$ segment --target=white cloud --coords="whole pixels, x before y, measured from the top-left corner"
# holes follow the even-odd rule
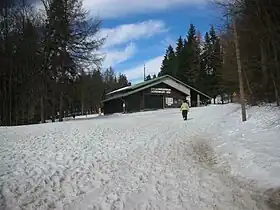
[[[114,28],[107,28],[101,29],[98,36],[102,37],[106,37],[106,41],[104,45],[105,48],[110,47],[121,44],[126,43],[130,41],[134,41],[143,38],[149,38],[154,35],[160,33],[165,32],[167,29],[165,24],[163,21],[155,20],[149,20],[147,21],[130,24],[125,24],[118,26]]]
[[[146,75],[150,74],[151,75],[155,74],[157,75],[159,73],[162,61],[164,56],[159,56],[149,60],[142,64],[134,68],[129,69],[121,71],[121,73],[125,74],[130,81],[135,80],[141,80],[143,79],[144,71],[144,63],[146,67]]]
[[[132,24],[127,24],[121,25],[111,29],[107,28],[106,29],[102,29],[98,35],[99,37],[103,37],[107,36],[107,40],[104,46],[102,46],[101,52],[105,54],[106,57],[103,63],[103,67],[107,68],[107,67],[116,65],[125,61],[126,61],[135,55],[137,51],[136,45],[132,42],[141,39],[145,39],[150,37],[156,34],[161,33],[167,30],[164,22],[157,20],[150,20],[146,21]],[[123,47],[123,43],[124,44],[131,43]],[[120,47],[116,47],[120,45]]]
[[[102,19],[105,18],[113,18],[122,16],[126,16],[132,14],[140,14],[147,13],[152,11],[156,11],[165,10],[172,7],[180,7],[185,5],[189,5],[200,4],[205,2],[208,0],[159,0],[155,1],[149,0],[84,0],[84,7],[95,15],[99,15]]]
[[[115,65],[123,62],[127,60],[133,56],[134,56],[137,50],[137,48],[135,44],[134,43],[130,43],[125,47],[126,48],[121,50],[117,49],[104,50],[104,52],[102,52],[106,54],[106,57],[103,63],[103,67],[107,68],[111,66],[115,66]]]

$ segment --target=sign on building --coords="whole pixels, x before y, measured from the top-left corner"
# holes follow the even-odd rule
[[[151,88],[151,93],[162,94],[171,94],[171,89],[165,88]]]
[[[173,98],[171,98],[167,97],[166,100],[166,104],[169,106],[173,105]]]

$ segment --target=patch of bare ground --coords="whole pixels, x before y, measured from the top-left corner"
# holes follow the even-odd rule
[[[230,165],[221,164],[219,161],[219,158],[216,154],[210,143],[203,139],[196,139],[191,143],[193,151],[192,156],[199,164],[198,165],[207,169],[214,173],[218,174],[219,178],[228,188],[232,188],[232,195],[235,206],[236,205],[234,209],[240,209],[269,210],[280,210],[280,187],[277,188],[263,189],[259,186],[258,182],[254,180],[246,180],[240,177],[234,176],[230,173],[231,169]],[[254,205],[249,207],[248,204]]]
[[[195,154],[196,158],[200,164],[202,164],[208,166],[212,168],[213,167],[217,164],[217,159],[213,149],[212,148],[206,141],[201,140],[196,142],[193,145],[193,150]]]
[[[269,207],[273,210],[280,210],[280,187],[276,188],[271,188],[265,191],[264,194],[265,201]]]

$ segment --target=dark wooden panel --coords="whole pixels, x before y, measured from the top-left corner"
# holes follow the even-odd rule
[[[139,93],[136,93],[127,97],[124,99],[126,103],[126,111],[129,112],[135,112],[140,111],[141,103],[141,92],[137,92]]]
[[[145,100],[144,100],[145,102],[144,109],[162,109],[163,107],[163,96],[159,95],[145,95]]]
[[[104,108],[104,114],[108,114],[119,113],[123,112],[123,101],[120,99],[115,99],[117,100],[113,100],[105,102],[104,103],[103,110]]]

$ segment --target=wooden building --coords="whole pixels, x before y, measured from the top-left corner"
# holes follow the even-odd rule
[[[104,114],[120,113],[125,112],[136,112],[144,110],[151,110],[169,108],[179,108],[184,99],[186,99],[191,102],[191,106],[200,106],[201,104],[205,104],[211,101],[211,97],[188,85],[168,75],[166,75],[150,80],[134,85],[115,90],[111,92],[106,94],[105,98],[102,102],[103,104]]]

